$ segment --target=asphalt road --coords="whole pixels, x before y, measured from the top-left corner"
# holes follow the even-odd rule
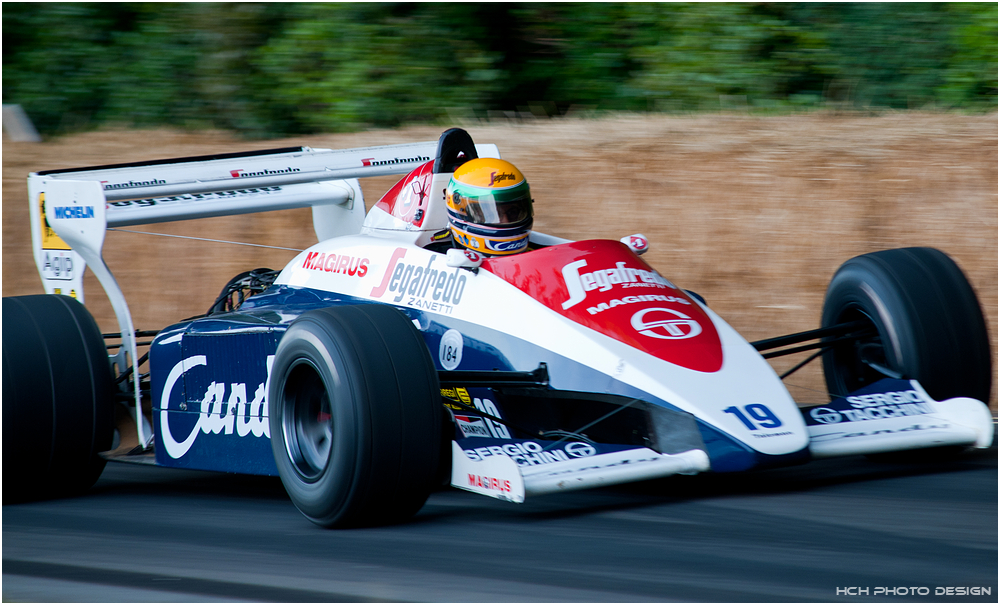
[[[628,486],[540,498],[519,506],[456,491],[436,492],[412,523],[394,527],[340,531],[321,531],[298,514],[277,480],[112,464],[86,497],[3,507],[3,601],[452,601],[571,601],[575,602],[730,601],[998,601],[997,446],[956,461],[930,464],[888,464],[857,457],[813,462],[806,466],[738,475],[678,477]],[[986,587],[990,595],[938,596],[949,588]]]

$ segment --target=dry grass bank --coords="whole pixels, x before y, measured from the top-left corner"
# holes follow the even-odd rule
[[[976,288],[988,320],[994,355],[994,393],[990,406],[995,412],[998,272],[998,117],[903,113],[872,117],[813,115],[767,118],[740,116],[651,117],[627,116],[597,120],[571,119],[513,123],[462,124],[478,142],[492,142],[528,176],[536,202],[536,229],[574,239],[619,237],[641,231],[652,241],[648,262],[681,286],[698,292],[749,340],[817,327],[825,285],[841,262],[854,255],[886,248],[919,245],[941,248],[956,259]],[[239,141],[226,134],[155,131],[112,131],[76,135],[39,144],[3,143],[3,296],[42,292],[31,257],[25,177],[30,171],[303,144],[318,147],[340,148],[437,139],[440,128],[418,128],[254,142]],[[258,266],[283,267],[292,252],[115,232],[110,232],[105,245],[106,259],[125,291],[138,327],[149,330],[204,311],[233,274]],[[308,209],[159,225],[135,229],[299,248],[315,243]],[[116,330],[113,313],[96,280],[87,274],[87,302],[105,331]],[[816,366],[789,379],[799,401],[821,401],[822,379]],[[396,180],[393,176],[362,183],[369,206]],[[779,370],[793,365],[791,358],[774,361]]]

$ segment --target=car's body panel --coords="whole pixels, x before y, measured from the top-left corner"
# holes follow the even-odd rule
[[[441,169],[447,136],[443,136],[432,159],[433,143],[338,151],[298,148],[36,174],[29,177],[36,259],[48,293],[69,283],[81,288],[82,259],[68,281],[53,269],[52,259],[86,258],[110,296],[125,343],[115,360],[124,372],[128,353],[137,377],[136,341],[124,295],[101,258],[104,230],[112,224],[138,224],[311,205],[319,242],[293,257],[266,291],[248,298],[237,310],[184,321],[162,330],[151,344],[149,360],[152,436],[144,433],[142,413],[136,419],[140,445],[154,445],[158,465],[264,475],[277,474],[271,443],[268,394],[273,360],[286,330],[302,313],[338,305],[383,304],[400,309],[421,333],[442,383],[442,402],[450,413],[453,486],[516,502],[528,495],[692,472],[729,472],[805,462],[812,456],[844,455],[948,444],[986,446],[994,427],[982,401],[935,402],[916,384],[876,383],[854,397],[913,391],[921,394],[900,417],[862,418],[847,398],[804,416],[772,368],[756,349],[697,297],[679,288],[638,257],[650,244],[639,234],[617,241],[571,241],[533,232],[531,251],[507,257],[454,259],[443,253],[448,222],[442,195],[450,175]],[[385,174],[406,174],[367,214],[356,178]],[[495,145],[466,148],[467,152],[500,157]],[[857,430],[827,426],[835,416],[863,427]],[[134,409],[141,409],[140,380],[132,380]],[[530,374],[545,377],[525,385],[506,379]]]

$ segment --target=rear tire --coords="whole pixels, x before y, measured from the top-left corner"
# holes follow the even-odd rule
[[[989,402],[992,374],[990,345],[985,320],[974,290],[957,264],[945,254],[933,248],[907,248],[887,250],[858,256],[845,262],[831,280],[825,299],[822,317],[822,327],[859,319],[869,321],[878,333],[875,337],[838,344],[822,357],[828,391],[834,396],[841,396],[885,377],[868,362],[885,367],[907,379],[917,379],[932,398],[939,400],[962,396]]]
[[[98,454],[111,448],[114,430],[114,395],[113,374],[102,335],[94,319],[83,305],[69,297],[54,294],[3,298],[3,503],[79,494],[94,484],[105,466],[105,461]]]
[[[392,307],[372,304],[334,307],[307,312],[294,321],[280,341],[271,374],[269,416],[272,447],[280,477],[293,503],[311,521],[326,528],[393,523],[408,519],[420,509],[438,482],[441,458],[442,408],[436,370],[421,334],[403,314]]]

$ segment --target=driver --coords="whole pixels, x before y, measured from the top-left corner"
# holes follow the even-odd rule
[[[532,200],[528,183],[520,171],[511,163],[496,158],[477,158],[463,164],[455,170],[445,193],[452,237],[459,246],[473,250],[488,256],[500,256],[514,254],[528,250],[528,238],[533,222]]]

